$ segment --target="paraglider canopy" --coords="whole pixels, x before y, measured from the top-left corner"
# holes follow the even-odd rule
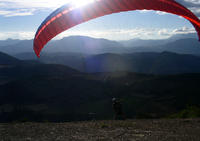
[[[49,41],[57,35],[64,31],[84,22],[97,18],[102,16],[120,12],[136,10],[154,10],[161,11],[181,16],[191,22],[192,26],[193,25],[197,32],[200,41],[200,20],[188,9],[174,0],[72,0],[67,4],[59,8],[49,15],[40,26],[37,31],[34,40],[34,50],[37,56],[39,57],[42,49],[47,43]]]

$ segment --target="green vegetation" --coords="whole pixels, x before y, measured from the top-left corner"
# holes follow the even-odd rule
[[[186,109],[182,110],[179,112],[168,117],[171,118],[200,118],[200,107],[194,106],[187,106]]]

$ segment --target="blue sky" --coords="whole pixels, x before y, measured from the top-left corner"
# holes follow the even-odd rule
[[[135,38],[150,39],[156,39],[167,38],[173,35],[177,34],[181,34],[194,33],[194,29],[190,23],[186,20],[182,18],[175,15],[152,11],[130,11],[101,17],[83,24],[77,26],[59,35],[54,39],[59,39],[66,36],[75,35],[81,35],[94,37],[99,38],[105,38],[113,40],[126,40]],[[45,18],[52,12],[57,8],[68,2],[68,0],[5,0],[0,0],[0,41],[8,38],[19,39],[33,39],[36,31],[38,27]],[[200,17],[200,0],[176,0],[185,6],[193,11],[196,15]]]

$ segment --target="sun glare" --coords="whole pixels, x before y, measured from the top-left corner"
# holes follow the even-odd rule
[[[65,4],[71,3],[74,7],[80,7],[86,5],[90,3],[92,3],[96,1],[99,1],[97,0],[41,0],[43,1],[42,4],[46,5],[44,6],[48,5],[48,7],[55,8],[57,8]]]
[[[74,6],[79,7],[86,5],[90,3],[92,3],[96,0],[71,0],[70,3],[72,3]]]

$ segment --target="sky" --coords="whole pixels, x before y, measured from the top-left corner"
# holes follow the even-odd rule
[[[60,39],[67,36],[76,35],[80,35],[93,37],[98,38],[104,38],[112,40],[127,40],[135,38],[148,39],[160,39],[167,38],[173,35],[180,34],[195,33],[193,26],[186,20],[178,16],[157,11],[148,11],[144,10],[142,11],[132,11],[119,13],[106,16],[95,19],[85,23],[81,24],[66,31],[54,38],[55,39]],[[33,39],[36,31],[44,19],[56,9],[70,1],[68,0],[0,0],[0,40],[4,40],[9,38],[14,39]],[[200,19],[200,0],[175,0],[188,8],[196,14]]]

